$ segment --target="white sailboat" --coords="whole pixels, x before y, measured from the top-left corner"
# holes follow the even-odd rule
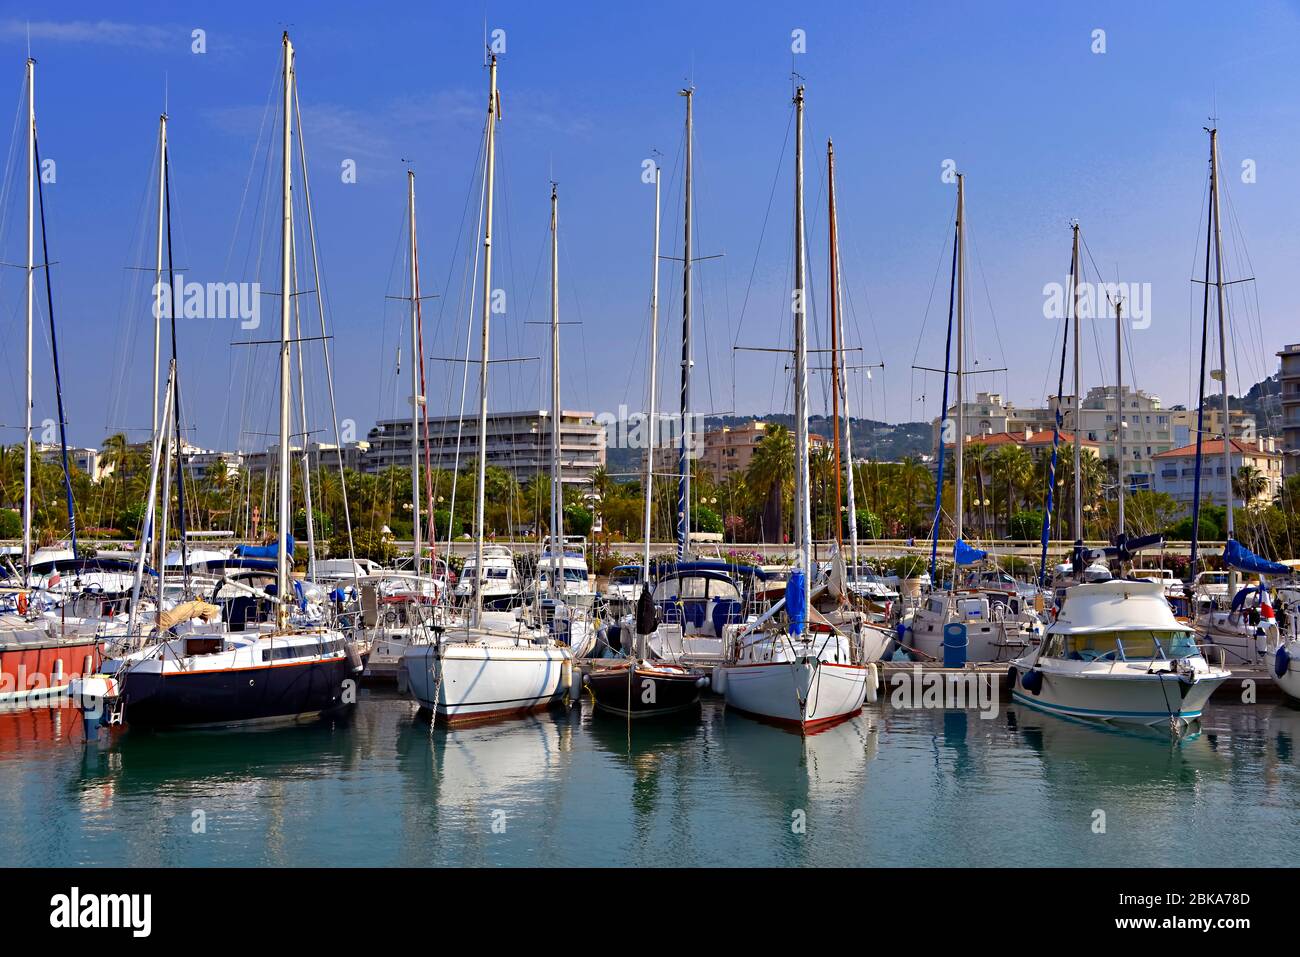
[[[476,576],[468,583],[472,596],[464,623],[447,629],[432,629],[427,642],[409,645],[402,658],[403,683],[420,705],[436,721],[452,725],[524,714],[557,703],[574,684],[573,658],[568,646],[543,627],[535,627],[505,613],[484,613],[484,593],[477,573],[485,569],[485,498],[488,392],[496,127],[500,119],[496,54],[489,55],[489,85],[485,137],[483,273],[479,378],[479,408],[474,570]]]
[[[1277,621],[1273,614],[1269,589],[1267,583],[1243,584],[1242,571],[1291,577],[1291,570],[1251,554],[1236,538],[1232,454],[1250,449],[1250,443],[1239,443],[1231,437],[1230,401],[1227,363],[1228,331],[1223,258],[1217,129],[1210,129],[1210,184],[1204,281],[1203,332],[1200,375],[1201,392],[1199,409],[1204,409],[1204,365],[1209,325],[1210,288],[1214,287],[1218,330],[1218,368],[1211,372],[1211,378],[1219,380],[1223,433],[1216,437],[1222,459],[1217,471],[1223,475],[1226,544],[1222,557],[1229,570],[1225,572],[1202,571],[1195,576],[1191,590],[1191,609],[1198,632],[1225,652],[1234,664],[1257,665],[1278,650],[1280,639]],[[1202,448],[1205,434],[1197,421],[1196,494],[1192,518],[1192,568],[1197,566]],[[1214,255],[1214,276],[1210,274],[1211,243]]]
[[[799,557],[782,601],[759,620],[738,630],[729,661],[717,670],[728,706],[761,719],[788,726],[805,733],[842,721],[860,712],[865,699],[868,672],[859,643],[852,634],[843,634],[809,608],[807,589],[811,580],[811,524],[807,393],[808,389],[803,182],[803,132],[804,90],[801,84],[796,91],[795,185],[794,350],[796,449],[795,516]]]
[[[1032,608],[1008,588],[961,588],[956,581],[961,566],[984,559],[987,554],[963,542],[964,500],[964,468],[965,290],[965,229],[964,174],[957,173],[957,207],[951,295],[955,309],[956,368],[953,373],[956,394],[954,507],[955,535],[953,581],[951,589],[933,589],[905,622],[904,643],[929,660],[944,660],[945,628],[956,623],[964,626],[966,662],[1006,661],[1024,652],[1041,632],[1041,624]],[[940,496],[936,494],[934,540],[936,549],[941,519]],[[941,466],[936,479],[940,490],[944,479]]]

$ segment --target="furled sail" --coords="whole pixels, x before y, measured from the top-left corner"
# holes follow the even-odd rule
[[[969,545],[959,538],[954,544],[954,559],[957,564],[962,566],[974,564],[986,558],[988,553],[984,550],[975,548]]]
[[[1234,539],[1228,539],[1222,557],[1223,561],[1230,567],[1249,572],[1268,575],[1291,575],[1293,570],[1286,566],[1263,558],[1255,554]]]

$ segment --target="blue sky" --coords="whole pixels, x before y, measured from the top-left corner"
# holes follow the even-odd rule
[[[426,304],[426,355],[463,354],[469,311],[461,293],[477,202],[475,181],[486,77],[482,68],[483,27],[504,29],[496,281],[510,304],[495,329],[496,355],[545,355],[546,277],[543,267],[550,179],[561,194],[561,278],[564,327],[564,405],[598,411],[643,405],[652,200],[640,163],[656,149],[664,155],[664,254],[680,255],[681,86],[696,86],[697,255],[725,254],[698,267],[697,407],[704,412],[757,413],[790,408],[782,359],[733,353],[730,346],[788,344],[792,211],[789,128],[792,66],[807,83],[807,205],[815,339],[825,340],[825,141],[834,137],[850,340],[886,368],[853,383],[854,413],[900,421],[935,415],[939,382],[909,367],[941,364],[948,232],[955,190],[940,179],[947,158],[966,173],[971,242],[971,355],[982,367],[1010,369],[972,380],[1021,404],[1039,403],[1048,390],[1056,324],[1043,318],[1043,284],[1064,279],[1074,216],[1103,277],[1150,284],[1151,326],[1128,334],[1137,367],[1126,377],[1171,403],[1188,402],[1199,304],[1189,280],[1200,252],[1209,115],[1218,114],[1226,198],[1230,202],[1228,278],[1257,277],[1234,288],[1233,389],[1276,370],[1275,350],[1293,339],[1300,130],[1293,65],[1300,60],[1300,13],[1294,4],[1129,3],[579,4],[321,4],[225,3],[199,14],[148,2],[115,11],[100,4],[1,5],[0,124],[15,128],[30,26],[42,154],[57,163],[46,197],[70,439],[97,445],[108,431],[148,426],[150,312],[143,266],[152,262],[151,183],[157,121],[166,93],[172,145],[176,260],[188,280],[278,283],[273,231],[255,226],[261,204],[279,200],[249,173],[267,158],[258,137],[276,81],[281,29],[293,35],[335,359],[339,413],[363,434],[376,417],[405,414],[407,387],[393,373],[403,322],[404,243],[405,168],[416,169],[423,292],[443,296]],[[229,343],[273,334],[277,301],[265,297],[260,334],[223,320],[182,320],[179,333],[187,421],[203,447],[262,446],[273,419],[270,350]],[[0,424],[22,422],[22,272],[7,267],[0,276]],[[544,365],[494,366],[493,407],[543,407]],[[24,170],[7,144],[7,194],[0,209],[4,262],[22,261]],[[661,287],[663,383],[673,404],[679,274],[665,261]],[[1085,332],[1085,387],[1112,375],[1109,326]],[[429,363],[432,411],[459,407],[461,368]],[[311,428],[327,426],[323,371],[314,351],[307,363]],[[36,420],[53,416],[44,334],[38,335]],[[793,29],[806,31],[807,53],[791,54]],[[340,163],[356,160],[357,183],[341,182]],[[205,30],[207,53],[191,53],[193,29]],[[1105,53],[1092,53],[1095,29],[1105,30]],[[1249,159],[1257,181],[1241,181]]]

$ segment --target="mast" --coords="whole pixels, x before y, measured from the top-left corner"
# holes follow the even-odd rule
[[[1075,537],[1081,541],[1084,537],[1082,518],[1081,481],[1081,385],[1080,374],[1081,362],[1080,349],[1079,282],[1079,224],[1075,222],[1072,227],[1072,277],[1073,309],[1075,320],[1073,351],[1074,394],[1073,442],[1073,469],[1074,497],[1073,508]]]
[[[562,478],[560,462],[560,406],[558,256],[558,201],[556,184],[552,183],[550,214],[551,252],[551,408],[550,426],[551,436],[550,542],[551,558],[550,591],[553,599],[559,601],[562,595],[561,583],[563,546],[562,503]]]
[[[1211,147],[1211,189],[1214,230],[1216,276],[1215,282],[1218,318],[1220,379],[1223,422],[1222,438],[1226,512],[1225,519],[1225,537],[1229,540],[1234,539],[1234,525],[1230,433],[1230,408],[1227,375],[1226,352],[1226,324],[1222,256],[1222,239],[1218,174],[1217,128],[1209,131]]]
[[[828,139],[828,162],[830,205],[830,254],[832,266],[831,305],[833,311],[832,328],[833,341],[841,347],[839,352],[833,344],[832,374],[837,383],[834,391],[835,401],[843,410],[843,468],[847,473],[847,504],[852,570],[852,578],[856,579],[858,572],[858,530],[856,522],[856,511],[850,414],[847,387],[843,373],[842,332],[843,314],[840,284],[840,264],[838,240],[838,226],[834,195],[835,186],[833,148]],[[837,448],[837,505],[838,509],[840,456]],[[838,444],[841,432],[837,423],[836,438]]]
[[[27,239],[26,312],[26,379],[23,520],[23,549],[24,575],[30,570],[32,554],[32,460],[33,356],[34,248],[34,231],[35,213],[34,204],[36,168],[35,153],[34,58],[28,57],[27,62],[28,109],[27,149],[28,153]]]
[[[956,284],[956,355],[955,378],[956,418],[955,425],[955,481],[954,496],[955,540],[963,540],[964,444],[964,306],[965,262],[964,239],[964,174],[957,173],[958,198],[957,203],[956,246],[957,265]],[[954,585],[956,579],[954,569]]]
[[[650,551],[652,532],[652,491],[654,472],[655,424],[657,363],[658,301],[660,228],[660,199],[661,177],[660,168],[656,162],[655,175],[655,198],[651,309],[651,321],[649,339],[649,360],[647,413],[647,455],[645,469],[644,508],[643,514],[644,544],[642,572],[642,583],[649,583],[650,567]]]
[[[421,532],[421,478],[419,452],[421,409],[424,399],[421,393],[420,371],[422,359],[418,311],[419,303],[415,198],[415,173],[408,169],[408,210],[411,283],[411,404],[412,408],[411,431],[411,452],[413,543],[414,567],[417,578],[420,572],[422,551]]]
[[[494,177],[495,171],[495,128],[499,118],[499,106],[497,89],[497,61],[495,53],[489,55],[490,84],[487,115],[485,163],[485,220],[481,331],[480,392],[476,502],[475,507],[475,573],[478,578],[474,585],[474,603],[472,623],[477,626],[481,622],[484,540],[488,395],[489,325],[491,302],[491,269]]]
[[[137,634],[136,629],[140,604],[140,596],[144,574],[145,554],[152,531],[152,518],[156,513],[159,473],[162,456],[163,433],[155,426],[151,444],[152,450],[147,501],[146,521],[142,525],[140,545],[137,554],[127,632],[133,648]],[[165,420],[170,420],[172,398],[171,379],[175,372],[175,360],[171,364],[162,414]],[[163,567],[165,563],[158,563],[159,583],[158,594],[162,595]],[[158,604],[161,613],[161,600]]]
[[[1213,236],[1211,220],[1213,209],[1212,204],[1207,213],[1207,224],[1204,266],[1203,295],[1202,333],[1198,374],[1198,390],[1195,465],[1194,470],[1189,572],[1189,584],[1195,574],[1199,551],[1199,526],[1204,435],[1205,393],[1205,375],[1209,330],[1210,286],[1210,271]],[[1216,151],[1212,134],[1211,148],[1212,196],[1217,190]]]
[[[160,420],[159,399],[161,348],[162,283],[167,181],[167,113],[162,113],[159,122],[158,212],[156,239],[156,252],[153,354],[152,397],[152,428],[154,436],[159,433]],[[155,556],[155,567],[161,568],[164,557],[157,544],[157,536],[153,535],[154,542],[145,541],[145,545],[152,544]],[[174,291],[168,289],[169,311],[173,308],[176,301]],[[151,529],[155,527],[155,515],[151,509],[146,520]]]
[[[1123,391],[1122,319],[1122,300],[1117,300],[1115,305],[1116,313],[1116,350],[1117,376],[1116,380],[1117,398],[1116,436],[1117,486],[1118,520],[1118,534],[1123,535],[1125,531],[1124,456],[1124,419],[1122,395]]]
[[[811,588],[811,528],[807,393],[807,362],[805,290],[805,247],[803,185],[803,124],[804,88],[801,84],[796,90],[794,101],[796,110],[795,182],[795,248],[794,301],[795,323],[795,404],[796,438],[795,461],[796,470],[795,505],[799,562],[807,583]]]
[[[690,515],[691,505],[690,440],[691,306],[692,233],[691,218],[693,195],[693,88],[685,88],[679,93],[686,98],[683,275],[682,306],[683,312],[680,404],[682,437],[679,459],[678,560],[685,560],[689,554]]]
[[[842,463],[840,441],[839,408],[840,370],[838,328],[838,289],[834,179],[834,154],[832,141],[828,139],[827,147],[828,181],[829,281],[828,286],[831,344],[832,423],[833,435],[833,454],[836,465],[834,509],[834,539],[841,553],[843,546],[843,521],[840,509],[842,497],[841,473]]]
[[[283,88],[281,288],[279,459],[277,575],[277,631],[283,631],[287,625],[289,603],[289,559],[287,555],[290,515],[290,417],[291,407],[290,384],[290,342],[292,266],[292,228],[291,165],[293,47],[286,31],[283,35]]]
[[[167,137],[167,113],[162,113],[159,120],[158,209],[156,242],[156,250],[153,358],[152,429],[156,434],[159,426],[159,397],[161,350],[161,293],[165,220],[165,212]]]

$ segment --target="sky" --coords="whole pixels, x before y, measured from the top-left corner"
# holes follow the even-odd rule
[[[695,376],[696,412],[744,415],[791,409],[790,375],[781,353],[735,352],[734,346],[789,347],[793,248],[792,75],[806,86],[805,169],[811,346],[828,345],[826,141],[835,145],[846,337],[855,352],[850,390],[851,413],[894,422],[937,415],[940,378],[912,367],[943,365],[954,188],[946,169],[965,173],[968,234],[967,363],[969,390],[996,390],[1018,405],[1040,405],[1055,383],[1061,321],[1045,316],[1045,285],[1066,280],[1072,218],[1082,223],[1086,277],[1130,282],[1148,314],[1126,330],[1126,381],[1178,404],[1193,398],[1199,346],[1208,146],[1205,128],[1217,116],[1224,200],[1225,266],[1230,294],[1229,384],[1236,392],[1277,369],[1276,350],[1300,337],[1293,310],[1300,197],[1300,110],[1293,70],[1300,57],[1300,11],[1295,3],[655,3],[305,4],[230,2],[190,11],[173,4],[0,4],[0,130],[6,161],[0,197],[0,442],[21,440],[25,241],[24,62],[31,43],[41,159],[55,162],[45,193],[51,281],[70,443],[96,445],[115,430],[143,440],[151,420],[152,300],[158,114],[168,112],[174,263],[188,282],[260,282],[261,326],[208,316],[176,320],[184,428],[199,447],[264,448],[276,423],[275,350],[255,342],[279,334],[278,93],[282,30],[292,35],[338,415],[361,438],[377,418],[408,415],[410,358],[405,171],[414,169],[428,403],[434,415],[476,405],[460,361],[479,320],[472,302],[485,102],[484,33],[503,39],[493,278],[505,307],[493,320],[493,357],[527,360],[491,366],[492,408],[547,407],[548,229],[550,182],[559,190],[562,405],[599,413],[645,407],[654,192],[641,176],[648,157],[662,164],[662,256],[681,257],[684,85],[695,88],[695,253]],[[676,408],[680,341],[680,262],[665,257],[660,273],[660,405]],[[307,430],[325,440],[333,430],[320,340],[303,343]],[[298,306],[305,338],[321,336],[301,191],[297,192]],[[43,273],[38,273],[35,422],[55,418]],[[1113,381],[1113,323],[1084,323],[1083,387]],[[826,376],[812,373],[812,411],[826,407]]]

